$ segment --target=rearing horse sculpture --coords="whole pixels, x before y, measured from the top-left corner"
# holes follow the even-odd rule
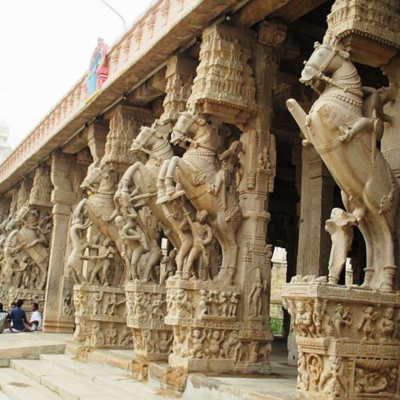
[[[157,196],[157,179],[161,166],[164,161],[172,158],[174,154],[168,140],[168,135],[172,128],[171,124],[167,121],[162,121],[156,120],[151,127],[142,127],[140,132],[134,140],[131,147],[131,151],[143,151],[149,154],[149,158],[145,165],[139,161],[126,170],[118,185],[118,189],[115,195],[116,200],[121,197],[125,197],[128,201],[124,203],[131,202],[135,208],[145,205],[149,207],[152,213],[161,223],[166,229],[166,234],[175,247],[179,248],[181,243],[177,233],[173,230],[169,221],[166,217],[160,204],[156,204]],[[132,185],[134,194],[132,197],[130,189]],[[116,201],[117,206],[119,201]]]
[[[82,199],[76,208],[86,209],[89,218],[100,232],[105,236],[111,239],[115,244],[120,254],[122,253],[122,243],[120,238],[118,229],[115,224],[114,220],[109,220],[108,217],[115,211],[114,201],[114,197],[116,182],[116,173],[108,168],[106,165],[93,167],[82,183],[81,188],[92,193],[88,199]]]
[[[308,116],[294,99],[287,100],[287,106],[300,128],[305,138],[303,142],[312,144],[324,162],[342,191],[343,202],[348,212],[354,215],[366,242],[367,254],[367,265],[364,286],[384,290],[392,290],[395,271],[395,231],[397,224],[397,213],[399,194],[399,188],[390,168],[381,153],[376,147],[376,140],[379,140],[383,132],[382,105],[378,92],[370,88],[362,88],[360,78],[355,67],[349,59],[349,53],[339,48],[337,44],[316,44],[314,52],[303,69],[300,81],[309,85],[319,93],[320,97],[313,105]],[[334,282],[339,275],[340,271],[329,271],[333,274]]]
[[[186,195],[195,208],[199,211],[206,210],[215,227],[216,237],[221,245],[223,256],[222,265],[216,281],[222,284],[228,284],[232,283],[237,267],[238,246],[236,236],[237,230],[241,222],[242,214],[238,203],[232,194],[228,193],[224,202],[223,196],[213,194],[211,188],[218,170],[216,164],[217,132],[201,115],[187,111],[180,114],[172,132],[171,143],[186,147],[186,143],[190,144],[182,158],[175,156],[170,160],[165,161],[160,171],[158,184],[160,188],[158,202],[164,202],[173,199],[182,194]],[[174,180],[178,183],[178,187],[174,188]],[[164,182],[166,187],[162,188]]]

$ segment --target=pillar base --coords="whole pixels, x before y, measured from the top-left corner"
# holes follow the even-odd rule
[[[126,283],[125,291],[127,302],[127,325],[132,331],[135,353],[141,358],[150,361],[167,361],[172,348],[172,344],[173,336],[172,327],[164,323],[164,319],[166,314],[166,287],[159,284],[135,282]]]
[[[284,305],[292,316],[292,323],[295,330],[299,353],[298,364],[298,398],[308,400],[373,399],[399,399],[400,345],[397,316],[400,308],[400,293],[378,291],[355,286],[347,287],[309,281],[305,278],[297,277],[294,282],[286,285],[283,295]]]
[[[81,342],[86,346],[92,348],[131,348],[131,334],[126,325],[126,303],[124,290],[120,288],[91,285],[74,285],[75,326],[74,341]]]

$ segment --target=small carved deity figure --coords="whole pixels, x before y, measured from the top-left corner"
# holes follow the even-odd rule
[[[308,358],[307,361],[307,367],[310,378],[310,390],[314,391],[318,391],[320,378],[322,371],[322,362],[319,356],[311,354]]]
[[[118,215],[115,219],[115,224],[119,231],[120,236],[122,243],[122,251],[121,255],[129,272],[128,280],[138,280],[138,272],[137,268],[140,258],[145,251],[144,247],[142,243],[142,234],[138,230],[136,219],[132,218],[125,223],[124,218]]]
[[[335,337],[338,338],[345,336],[348,336],[350,327],[352,323],[352,315],[350,307],[343,308],[342,304],[338,303],[335,308],[334,314],[332,318],[332,323]]]
[[[176,299],[175,301],[176,307],[178,311],[178,315],[180,318],[184,318],[191,317],[193,313],[194,307],[192,301],[189,300],[187,292],[183,289],[179,289],[176,294]]]
[[[347,255],[350,249],[353,239],[353,226],[357,224],[357,220],[353,214],[350,214],[339,208],[334,208],[331,213],[330,219],[326,220],[325,229],[331,236],[332,244],[330,255],[328,268],[329,270],[329,283],[333,284],[337,284],[342,270],[346,262]]]
[[[221,291],[218,295],[218,312],[219,316],[223,317],[227,317],[228,315],[228,297],[230,294],[229,292]]]
[[[108,345],[115,345],[117,341],[117,330],[116,330],[113,325],[111,328],[106,331],[105,336],[105,344]]]
[[[103,286],[110,286],[110,283],[108,279],[108,272],[110,268],[112,260],[114,257],[115,251],[112,245],[111,239],[105,238],[101,245],[95,245],[91,244],[90,247],[98,249],[98,255],[91,256],[89,255],[81,257],[86,260],[92,260],[96,261],[93,269],[90,274],[88,281],[89,284],[94,284],[95,278],[98,277],[100,282]]]
[[[113,316],[115,315],[117,304],[118,306],[117,300],[116,293],[112,293],[108,295],[108,300],[105,305],[105,310],[104,314],[109,316]]]
[[[256,276],[249,295],[249,304],[251,308],[250,315],[252,317],[262,317],[262,310],[263,302],[262,295],[266,292],[267,288],[267,280],[262,281],[261,272],[258,267],[256,270]]]
[[[377,323],[378,332],[382,341],[388,341],[393,339],[394,334],[395,330],[394,313],[394,308],[392,307],[387,307],[384,312],[382,319]]]
[[[100,291],[99,292],[94,294],[92,298],[92,315],[99,315],[101,307],[101,300],[102,302],[104,292]]]
[[[365,373],[364,369],[360,368],[356,368],[355,375],[355,385],[354,389],[355,393],[378,393],[382,391],[387,387],[388,383],[388,379],[381,374],[376,372],[369,373]]]
[[[156,296],[155,297],[152,304],[151,303],[152,311],[152,316],[155,320],[160,321],[162,321],[164,318],[164,313],[162,307],[165,302],[162,298],[162,295],[160,294]]]
[[[307,362],[306,357],[303,352],[299,352],[298,357],[298,369],[297,388],[300,390],[304,390],[304,391],[308,390],[309,386],[310,376],[307,370]]]
[[[326,314],[326,312],[327,300],[322,301],[318,299],[316,299],[314,303],[314,309],[312,319],[313,317],[313,321],[315,328],[315,332],[317,337],[322,337],[325,332],[327,333],[326,331],[328,327],[329,323],[329,318]]]
[[[94,322],[93,326],[92,327],[92,333],[90,341],[91,346],[96,347],[100,347],[104,345],[104,335],[102,331],[101,330],[100,322]]]
[[[203,266],[205,273],[205,280],[211,280],[210,268],[211,268],[211,246],[214,235],[212,229],[207,223],[208,215],[207,211],[203,210],[204,211],[198,211],[196,215],[196,219],[193,223],[188,213],[184,213],[190,225],[193,237],[193,243],[187,259],[182,278],[188,280],[191,273],[193,278],[198,278],[196,270],[194,266],[200,255],[202,256]]]
[[[174,332],[173,351],[176,354],[183,357],[188,356],[196,358],[201,358],[202,356],[198,357],[195,355],[191,356],[190,349],[188,351],[187,342],[192,343],[192,338],[193,340],[195,335],[197,340],[201,337],[201,333],[199,330],[199,334],[193,332],[191,336],[187,337],[187,328],[183,326],[179,326],[174,328]],[[200,343],[196,341],[192,344],[194,345],[196,342],[196,347]],[[194,354],[198,351],[198,346]],[[201,342],[205,339],[203,338]],[[201,348],[202,350],[202,345]]]
[[[233,292],[230,297],[230,302],[228,310],[228,315],[231,317],[235,317],[236,315],[237,307],[239,300],[239,293]]]
[[[208,302],[207,291],[205,290],[200,290],[201,299],[200,300],[197,307],[198,311],[198,314],[200,318],[205,315],[208,315],[209,310],[208,307]]]
[[[363,340],[373,340],[375,332],[375,323],[378,314],[371,305],[364,308],[364,314],[360,322],[357,327],[357,330],[362,330],[364,335]]]
[[[226,198],[226,193],[230,188],[235,181],[236,175],[240,168],[239,154],[243,151],[243,143],[239,140],[238,140],[231,143],[230,147],[221,154],[217,156],[219,161],[221,161],[221,168],[215,176],[214,181],[209,190],[210,193],[217,195],[220,191],[223,184],[225,186],[221,193],[222,195],[223,208],[225,211],[227,207]]]
[[[296,302],[296,312],[295,317],[294,324],[300,336],[310,336],[313,329],[312,312],[307,307],[304,301],[301,300]]]
[[[158,335],[158,345],[160,353],[162,353],[169,354],[171,350],[171,346],[173,338],[173,335],[166,331],[160,331]]]
[[[319,391],[322,393],[331,393],[336,397],[340,397],[345,396],[347,388],[348,382],[347,376],[344,367],[344,363],[342,357],[337,357],[333,355],[329,357],[329,363],[330,369],[327,371],[322,373],[319,384]]]
[[[72,298],[71,293],[67,293],[63,300],[63,315],[66,316],[71,316],[72,314]]]
[[[264,146],[258,157],[258,167],[259,169],[267,172],[267,174],[271,174],[273,169],[274,165],[272,165],[269,155],[268,147]]]
[[[221,331],[215,330],[213,331],[209,331],[208,335],[207,336],[209,341],[209,345],[207,349],[206,350],[206,355],[210,358],[215,359],[222,358],[224,350],[220,348],[225,336],[224,331]]]
[[[148,329],[143,331],[143,338],[145,349],[147,353],[154,353],[156,348],[156,342],[153,337],[153,332],[150,330]]]
[[[189,351],[189,356],[192,358],[203,358],[204,354],[203,343],[206,336],[206,332],[204,329],[202,334],[200,330],[196,329],[192,331],[192,334],[190,338],[189,336],[189,341],[191,344],[191,348]]]
[[[231,331],[228,336],[228,337],[224,342],[222,345],[223,354],[225,358],[231,358],[235,361],[237,361],[241,359],[242,352],[241,349],[242,345],[239,339],[238,338],[238,332],[236,331]]]

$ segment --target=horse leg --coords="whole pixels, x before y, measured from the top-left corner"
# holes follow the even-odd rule
[[[305,139],[302,144],[306,144],[311,143],[311,140],[309,132],[309,127],[307,123],[307,115],[306,113],[298,103],[296,100],[292,99],[288,99],[286,103],[286,105],[289,111],[292,115],[300,129]]]
[[[164,199],[166,195],[165,180],[166,175],[169,167],[170,161],[171,160],[165,160],[162,165],[159,171],[159,174],[157,180],[157,184],[156,184],[158,192],[157,197],[160,200]]]

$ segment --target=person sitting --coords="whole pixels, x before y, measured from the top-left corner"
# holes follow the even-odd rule
[[[38,309],[39,308],[37,303],[32,303],[32,314],[30,320],[30,321],[25,324],[26,330],[26,331],[30,332],[43,330],[42,329],[42,318],[41,314]]]
[[[9,315],[10,324],[10,328],[5,330],[4,329],[4,333],[17,333],[24,332],[27,320],[25,312],[22,310],[23,300],[19,299],[16,304],[16,307],[12,309]]]
[[[7,311],[3,310],[3,305],[4,304],[0,303],[0,334],[3,333],[6,323],[6,322],[8,319],[9,315]]]

